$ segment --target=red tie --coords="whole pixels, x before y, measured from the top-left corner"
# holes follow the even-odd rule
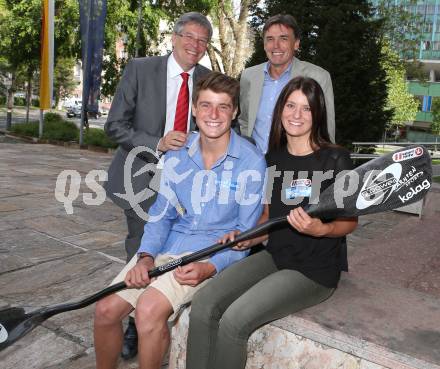
[[[180,88],[177,101],[175,117],[174,126],[174,130],[183,132],[187,132],[187,127],[189,104],[189,93],[188,82],[189,74],[185,72],[181,73],[183,81]]]

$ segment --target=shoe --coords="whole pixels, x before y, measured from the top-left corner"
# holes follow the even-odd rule
[[[123,345],[121,356],[124,360],[129,360],[133,358],[137,355],[138,349],[138,337],[134,318],[130,317],[129,316],[129,320],[127,328],[124,334]]]

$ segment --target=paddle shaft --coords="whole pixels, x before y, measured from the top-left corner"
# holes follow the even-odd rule
[[[177,259],[163,265],[156,267],[148,272],[150,279],[161,275],[176,268],[205,258],[219,251],[232,247],[240,242],[253,238],[267,231],[271,228],[280,225],[287,224],[287,220],[285,216],[275,218],[271,219],[255,227],[236,236],[234,240],[224,243],[217,243],[201,250]],[[97,301],[106,296],[127,288],[126,282],[119,282],[77,302],[62,304],[50,307],[44,308],[42,312],[45,316],[49,317],[64,312],[83,308]]]

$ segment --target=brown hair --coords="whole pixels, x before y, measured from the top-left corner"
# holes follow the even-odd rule
[[[288,14],[278,14],[269,18],[266,22],[263,28],[263,39],[267,30],[272,26],[278,24],[283,25],[293,30],[294,37],[299,40],[301,36],[301,32],[299,27],[294,17]]]
[[[312,120],[312,127],[310,137],[310,141],[312,148],[316,149],[330,144],[330,140],[327,125],[327,116],[325,104],[324,94],[321,87],[314,79],[306,77],[296,77],[288,82],[281,92],[274,108],[271,130],[269,140],[269,151],[279,149],[287,144],[287,135],[282,123],[281,117],[288,98],[294,91],[299,90],[306,96],[311,110]]]
[[[232,101],[233,107],[235,110],[238,106],[239,100],[239,91],[240,87],[239,82],[235,79],[231,77],[225,75],[219,72],[210,72],[199,79],[193,92],[192,100],[194,105],[197,103],[200,91],[206,90],[210,90],[216,93],[225,93],[230,96]]]

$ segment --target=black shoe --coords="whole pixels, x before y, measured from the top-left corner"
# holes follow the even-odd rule
[[[124,334],[123,346],[121,356],[124,360],[128,360],[133,358],[137,355],[138,349],[138,337],[134,319],[130,316],[127,328]]]

